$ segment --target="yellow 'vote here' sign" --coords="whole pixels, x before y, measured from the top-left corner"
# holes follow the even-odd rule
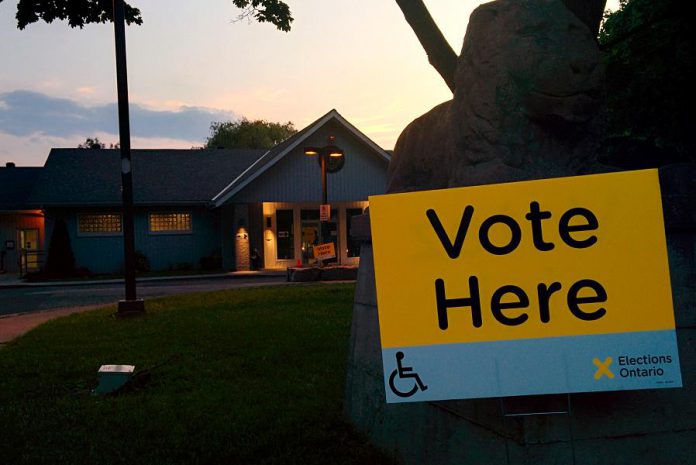
[[[533,340],[551,341],[555,338],[674,331],[674,320],[657,170],[639,171],[398,194],[370,197],[370,205],[381,338],[383,349],[398,349],[399,367],[408,361],[409,348],[502,341]],[[385,376],[389,368],[385,356]]]

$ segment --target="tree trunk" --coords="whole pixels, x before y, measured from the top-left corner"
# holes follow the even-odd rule
[[[419,41],[426,52],[430,63],[438,72],[453,93],[455,89],[454,77],[457,64],[457,56],[448,43],[432,18],[422,0],[396,0],[406,20],[415,33]],[[566,7],[578,17],[589,28],[593,35],[597,36],[606,4],[606,0],[562,0]]]
[[[402,11],[406,20],[415,33],[422,46],[425,50],[431,65],[435,68],[445,81],[450,90],[454,92],[455,86],[454,79],[457,63],[457,56],[441,32],[429,13],[422,0],[395,0]]]

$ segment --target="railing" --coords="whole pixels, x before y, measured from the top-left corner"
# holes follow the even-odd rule
[[[20,276],[23,277],[32,272],[38,271],[42,268],[44,260],[44,252],[41,250],[37,250],[21,249],[20,254],[19,266]]]

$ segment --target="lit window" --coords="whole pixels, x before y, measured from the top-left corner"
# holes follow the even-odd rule
[[[78,215],[78,229],[79,233],[88,234],[117,234],[122,232],[122,219],[120,214],[116,213],[109,213],[107,214],[82,214]]]
[[[191,232],[192,228],[191,217],[190,213],[175,212],[177,213],[152,213],[149,217],[149,222],[150,232],[160,233],[173,232]]]

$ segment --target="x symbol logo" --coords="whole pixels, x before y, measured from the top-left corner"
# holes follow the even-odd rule
[[[612,357],[607,357],[603,362],[597,358],[593,358],[593,363],[597,366],[597,370],[594,375],[594,379],[598,380],[604,375],[613,380],[614,375],[609,368],[613,360]]]

